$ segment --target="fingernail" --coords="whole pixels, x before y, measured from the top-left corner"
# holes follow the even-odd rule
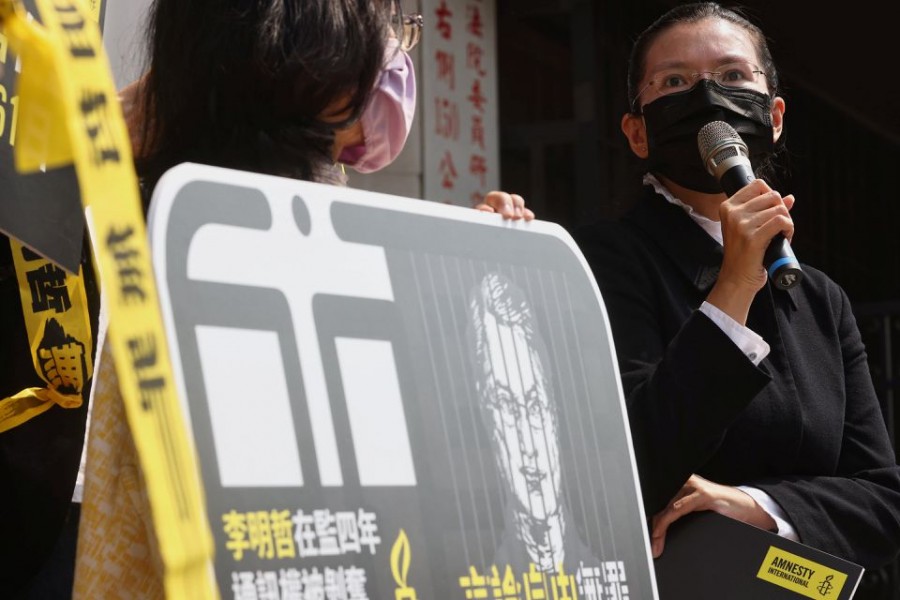
[[[651,542],[651,549],[653,558],[658,558],[661,553],[661,550],[659,541],[655,540]]]
[[[512,204],[510,203],[504,203],[504,212],[508,214],[513,214],[514,212],[514,208]]]

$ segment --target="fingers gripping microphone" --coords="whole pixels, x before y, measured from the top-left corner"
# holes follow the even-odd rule
[[[748,148],[734,128],[724,121],[713,121],[702,127],[698,134],[698,145],[701,157],[706,168],[717,180],[726,194],[731,196],[756,178],[751,167]],[[771,241],[764,255],[764,266],[770,279],[778,289],[787,289],[793,287],[801,281],[803,273],[789,243],[783,234],[779,233]]]

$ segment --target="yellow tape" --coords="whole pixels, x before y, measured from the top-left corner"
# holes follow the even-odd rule
[[[35,0],[44,27],[28,21],[18,1],[0,0],[0,19],[11,48],[23,61],[18,91],[21,100],[15,160],[18,170],[33,171],[41,166],[74,163],[83,204],[91,207],[95,236],[94,254],[109,314],[108,338],[128,421],[153,517],[153,531],[163,566],[165,594],[172,598],[218,598],[211,567],[213,544],[206,517],[195,452],[189,441],[178,401],[160,313],[129,140],[97,26],[82,0]]]
[[[758,578],[810,598],[835,598],[839,597],[847,578],[846,574],[811,560],[772,546],[766,555],[757,574]]]
[[[77,274],[70,274],[22,246],[17,240],[10,238],[10,242],[18,284],[26,330],[35,371],[46,384],[46,388],[28,388],[13,396],[0,400],[0,433],[18,426],[58,405],[63,408],[77,408],[82,405],[82,390],[93,373],[93,348],[87,300],[81,271]]]
[[[99,23],[103,4],[103,0],[88,0],[88,6],[91,18],[94,22]]]

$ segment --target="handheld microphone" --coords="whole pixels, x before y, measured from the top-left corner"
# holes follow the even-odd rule
[[[750,163],[748,147],[733,127],[724,121],[713,121],[703,126],[698,133],[698,145],[702,161],[708,172],[716,178],[725,193],[730,196],[751,182],[756,178]],[[778,289],[789,289],[802,281],[803,273],[789,243],[782,233],[778,233],[771,241],[764,255],[763,263],[769,277]]]

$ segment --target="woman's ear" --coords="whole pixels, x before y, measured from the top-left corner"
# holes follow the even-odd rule
[[[621,124],[621,129],[628,141],[630,147],[633,153],[640,158],[646,159],[649,153],[648,148],[645,123],[642,115],[627,113],[622,117]]]
[[[786,107],[783,98],[776,96],[773,100],[771,110],[771,117],[773,128],[773,143],[778,141],[781,135],[783,128],[783,120]]]

